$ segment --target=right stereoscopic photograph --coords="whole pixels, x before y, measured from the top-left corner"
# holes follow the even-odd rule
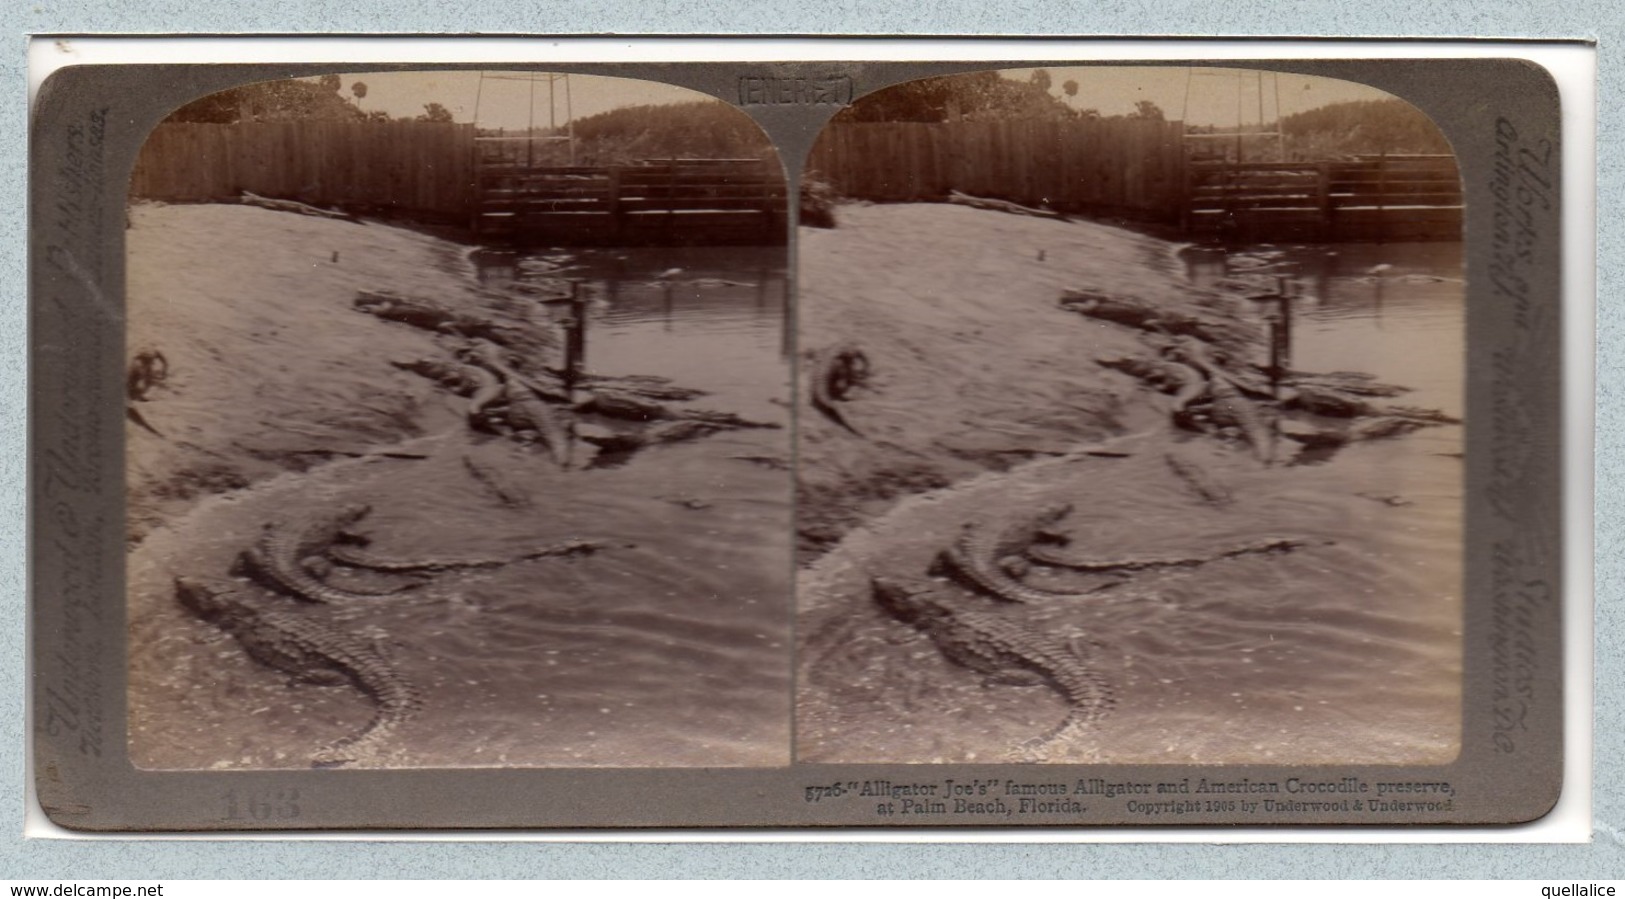
[[[828,122],[806,163],[799,235],[797,505],[797,760],[806,763],[1446,764],[1461,747],[1465,305],[1461,185],[1452,149],[1431,119],[1402,99],[1350,81],[1246,69],[1107,66],[986,71],[909,81],[862,97]]]

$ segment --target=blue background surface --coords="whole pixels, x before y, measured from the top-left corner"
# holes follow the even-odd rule
[[[89,0],[23,1],[0,12],[12,50],[0,58],[6,126],[0,130],[0,473],[0,694],[0,880],[263,878],[861,877],[1348,878],[1625,879],[1625,723],[1622,719],[1620,591],[1625,568],[1616,552],[1625,530],[1618,486],[1625,462],[1625,418],[1619,405],[1625,370],[1618,296],[1622,231],[1622,72],[1625,68],[1625,18],[1613,0],[1576,0],[1559,4],[1461,0],[1262,3],[1173,0],[1105,0],[1084,4],[1022,0],[941,0],[928,4],[822,4],[599,0],[589,9],[556,2],[395,0],[340,4],[325,0],[288,0],[251,6],[201,0],[137,0],[115,5]],[[26,840],[21,836],[24,799],[26,296],[26,38],[29,34],[385,32],[400,33],[571,34],[742,34],[1171,36],[1333,36],[1403,34],[1409,36],[1589,39],[1599,41],[1598,224],[1596,595],[1595,832],[1590,844],[1522,845],[883,844],[879,843],[376,843],[279,841]]]

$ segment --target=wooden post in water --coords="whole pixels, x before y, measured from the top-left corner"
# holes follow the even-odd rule
[[[1316,164],[1317,181],[1318,229],[1318,239],[1327,243],[1333,239],[1333,209],[1331,195],[1331,184],[1330,163],[1323,161]]]
[[[570,317],[566,322],[566,347],[565,382],[567,393],[572,401],[575,387],[584,368],[585,359],[587,318],[584,298],[580,292],[580,281],[570,280]]]
[[[567,297],[546,299],[542,301],[549,309],[550,316],[564,330],[564,357],[562,369],[562,379],[568,401],[574,402],[574,391],[584,370],[586,341],[586,301],[580,290],[580,281],[568,280],[570,291]],[[558,307],[567,306],[567,310],[561,318]]]
[[[1293,301],[1297,292],[1297,284],[1288,277],[1277,277],[1277,289],[1275,297],[1277,308],[1275,319],[1271,323],[1271,349],[1270,372],[1272,396],[1279,401],[1280,395],[1280,382],[1291,367],[1291,344]]]

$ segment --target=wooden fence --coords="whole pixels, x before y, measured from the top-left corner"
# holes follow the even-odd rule
[[[845,197],[883,202],[944,200],[951,190],[1069,213],[1110,214],[1151,221],[1178,222],[1184,200],[1183,123],[1124,119],[1068,121],[1029,120],[933,123],[858,123],[831,125],[820,135],[809,157],[808,171],[828,181]]]
[[[473,125],[400,121],[363,123],[300,121],[292,122],[224,124],[166,123],[154,130],[137,158],[130,189],[131,197],[179,202],[229,201],[238,199],[243,191],[322,206],[336,206],[355,211],[398,212],[412,216],[466,222],[474,209]]]
[[[1320,242],[1462,240],[1462,187],[1454,156],[1382,156],[1313,163],[1192,163],[1188,169],[1188,202],[1183,220],[1189,233],[1244,242],[1294,240]]]
[[[176,202],[231,202],[245,192],[368,214],[394,214],[467,225],[484,237],[574,245],[694,243],[772,244],[785,242],[787,225],[785,178],[777,160],[659,160],[633,166],[531,166],[484,152],[492,138],[477,138],[473,125],[413,122],[303,122],[220,124],[165,123],[152,133],[138,157],[130,188],[131,197]]]

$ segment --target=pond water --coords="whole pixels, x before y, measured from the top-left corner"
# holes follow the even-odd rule
[[[1296,282],[1301,297],[1294,303],[1293,366],[1315,372],[1364,371],[1411,389],[1402,403],[1440,409],[1459,418],[1464,407],[1465,339],[1464,257],[1459,242],[1398,244],[1354,244],[1306,247],[1260,247],[1237,252],[1186,250],[1182,255],[1193,283],[1205,286],[1232,275],[1288,277]]]
[[[402,558],[509,558],[571,538],[595,540],[603,547],[589,556],[539,559],[444,573],[422,588],[340,606],[284,603],[288,610],[384,645],[393,664],[422,693],[422,710],[392,735],[380,757],[356,763],[395,766],[710,766],[783,764],[788,760],[790,582],[789,365],[781,350],[786,288],[783,248],[542,253],[483,270],[487,283],[549,277],[565,266],[590,298],[585,367],[594,375],[654,375],[706,394],[670,407],[724,412],[776,427],[739,429],[637,451],[610,468],[582,464],[593,448],[578,442],[566,468],[534,449],[466,429],[456,397],[427,412],[429,435],[390,448],[396,455],[342,460],[202,502],[185,519],[152,534],[131,554],[132,755],[143,768],[306,767],[315,749],[360,730],[371,708],[357,690],[288,683],[287,676],[249,660],[235,641],[190,617],[173,599],[175,574],[221,576],[266,522],[362,501],[374,508],[360,527],[380,555]],[[414,378],[374,359],[381,381]]]

